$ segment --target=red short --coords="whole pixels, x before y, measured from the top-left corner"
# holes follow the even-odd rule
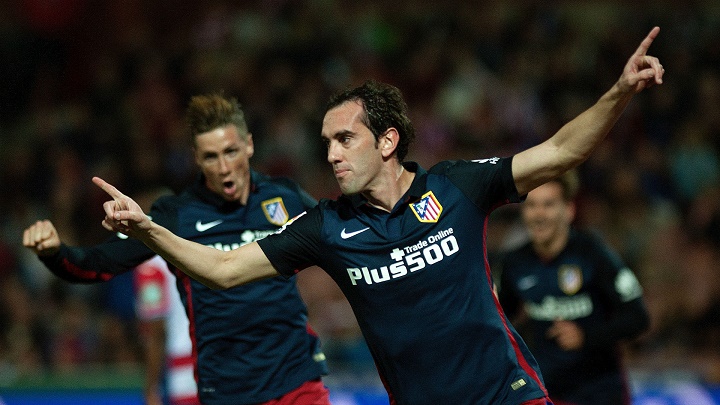
[[[329,392],[320,379],[306,382],[296,389],[278,398],[262,403],[262,405],[330,405],[329,396]]]

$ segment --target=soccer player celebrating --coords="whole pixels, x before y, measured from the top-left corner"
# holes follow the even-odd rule
[[[319,265],[335,280],[351,304],[393,404],[409,405],[464,404],[546,404],[549,400],[536,362],[505,316],[496,297],[483,243],[488,217],[493,208],[508,202],[519,202],[528,192],[583,162],[608,133],[634,95],[649,86],[662,83],[663,69],[657,58],[645,55],[660,28],[654,27],[627,62],[618,81],[597,102],[542,143],[510,157],[462,161],[442,161],[428,170],[404,159],[414,135],[405,104],[397,87],[372,81],[333,97],[324,116],[321,136],[327,147],[327,160],[331,164],[343,195],[336,200],[322,200],[318,205],[289,223],[281,232],[229,252],[221,252],[181,238],[149,219],[135,202],[99,177],[92,180],[114,199],[105,203],[104,227],[136,237],[192,277],[214,288],[227,288],[279,275],[289,277],[307,266]]]
[[[551,397],[556,403],[573,405],[630,404],[630,393],[622,366],[619,341],[637,336],[649,327],[649,316],[642,300],[642,289],[635,275],[597,235],[576,229],[571,226],[575,213],[574,197],[579,187],[577,172],[569,171],[562,176],[536,188],[529,193],[521,209],[523,220],[528,230],[530,241],[517,249],[506,253],[501,268],[499,299],[507,315],[520,330],[538,362]]]
[[[204,405],[220,404],[249,405],[272,401],[272,405],[324,405],[329,403],[329,394],[320,377],[327,372],[325,358],[319,347],[319,340],[307,323],[307,312],[293,278],[274,277],[246,286],[238,286],[222,292],[213,291],[181,272],[176,272],[178,288],[190,322],[190,331],[196,354],[196,376],[200,400]],[[162,197],[155,202],[150,212],[153,221],[183,237],[218,251],[231,250],[275,232],[292,217],[316,205],[316,201],[288,179],[273,179],[251,169],[249,161],[254,151],[252,135],[248,130],[244,114],[236,100],[212,94],[191,98],[186,116],[193,139],[194,156],[201,173],[197,182],[178,196]],[[39,221],[24,231],[24,245],[36,251],[47,267],[60,277],[73,282],[100,282],[132,269],[156,254],[137,240],[115,237],[109,241],[92,247],[73,247],[62,244],[55,228],[49,221]],[[205,272],[213,274],[222,269],[207,261]]]

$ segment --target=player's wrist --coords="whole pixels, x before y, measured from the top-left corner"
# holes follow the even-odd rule
[[[56,255],[57,255],[60,250],[60,246],[58,245],[54,245],[50,246],[41,246],[36,252],[36,253],[39,257],[46,258],[50,258]]]

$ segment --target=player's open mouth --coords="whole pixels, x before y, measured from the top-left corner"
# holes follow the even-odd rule
[[[231,181],[226,181],[222,183],[223,185],[223,190],[226,194],[230,195],[235,193],[236,189],[235,183]]]

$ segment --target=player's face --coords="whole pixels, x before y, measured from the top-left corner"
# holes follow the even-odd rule
[[[206,178],[206,187],[228,201],[235,201],[246,202],[250,184],[250,167],[249,160],[255,151],[251,135],[242,136],[234,125],[229,125],[195,136],[194,154],[196,163]]]
[[[573,203],[565,201],[562,194],[562,185],[552,182],[540,186],[528,193],[526,200],[522,205],[522,216],[529,233],[530,237],[534,243],[542,245],[548,245],[561,238],[564,238],[568,231],[574,216],[574,207]]]
[[[342,104],[328,111],[325,115],[322,127],[322,137],[327,147],[327,161],[332,164],[336,179],[343,194],[349,195],[369,191],[377,178],[383,163],[382,155],[371,131],[361,120],[364,110],[361,103],[350,101]]]

